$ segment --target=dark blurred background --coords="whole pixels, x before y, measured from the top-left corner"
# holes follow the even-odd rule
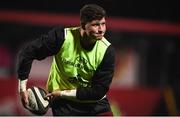
[[[7,0],[2,0],[0,3],[0,77],[1,89],[5,89],[8,88],[13,94],[15,91],[15,95],[9,95],[6,89],[4,90],[1,97],[2,103],[0,100],[0,115],[23,115],[30,114],[22,108],[19,99],[17,90],[16,65],[16,60],[19,49],[26,43],[37,38],[42,34],[46,33],[55,26],[79,26],[79,11],[82,6],[88,3],[95,3],[105,8],[107,12],[107,30],[106,37],[115,47],[117,55],[115,73],[110,94],[112,103],[112,107],[115,114],[124,115],[179,115],[180,97],[178,93],[179,89],[180,77],[179,67],[180,63],[180,45],[180,9],[178,0],[158,0],[154,1],[150,0],[83,0],[74,0],[70,1],[66,0],[33,0],[27,1],[19,0],[15,1]],[[31,84],[34,85],[37,79],[40,85],[44,86],[46,80],[48,76],[48,71],[50,66],[51,56],[42,62],[34,61],[31,73],[32,80]],[[149,102],[149,108],[137,107],[146,103]],[[154,105],[150,105],[151,101],[152,101]],[[124,93],[128,94],[128,98]],[[14,100],[13,96],[15,96],[15,102]],[[120,95],[114,95],[118,93]]]

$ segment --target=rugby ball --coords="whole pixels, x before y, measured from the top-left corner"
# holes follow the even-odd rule
[[[43,89],[39,87],[34,86],[32,87],[27,89],[28,93],[28,97],[29,103],[27,105],[27,109],[32,113],[36,115],[43,115],[48,111],[49,107],[49,101],[45,99],[46,93],[47,92]]]

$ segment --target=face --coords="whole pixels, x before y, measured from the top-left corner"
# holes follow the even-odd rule
[[[99,20],[94,20],[90,22],[88,22],[85,26],[85,32],[88,37],[92,39],[98,40],[102,39],[106,31],[106,23],[105,18],[103,18]]]

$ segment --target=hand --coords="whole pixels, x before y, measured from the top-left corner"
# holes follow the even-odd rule
[[[60,94],[61,91],[57,90],[58,91],[54,91],[51,93],[49,93],[45,96],[47,97],[52,98],[56,97],[61,96],[61,92]]]
[[[29,104],[28,97],[28,93],[26,89],[25,91],[21,92],[20,91],[21,101],[22,103],[25,108],[27,108],[28,102]]]

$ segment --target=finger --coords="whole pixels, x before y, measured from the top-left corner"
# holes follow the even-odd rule
[[[21,96],[21,100],[24,107],[26,108],[29,102],[28,100],[28,96],[26,92],[23,93],[22,91]]]
[[[26,99],[22,98],[21,99],[22,103],[25,108],[27,108],[28,102]]]
[[[25,105],[27,105],[29,101],[28,102],[28,98],[25,98],[24,101]]]
[[[50,100],[52,96],[47,95],[42,99],[49,101]]]
[[[49,93],[44,97],[48,98],[46,97],[51,97],[52,95],[52,93]]]

